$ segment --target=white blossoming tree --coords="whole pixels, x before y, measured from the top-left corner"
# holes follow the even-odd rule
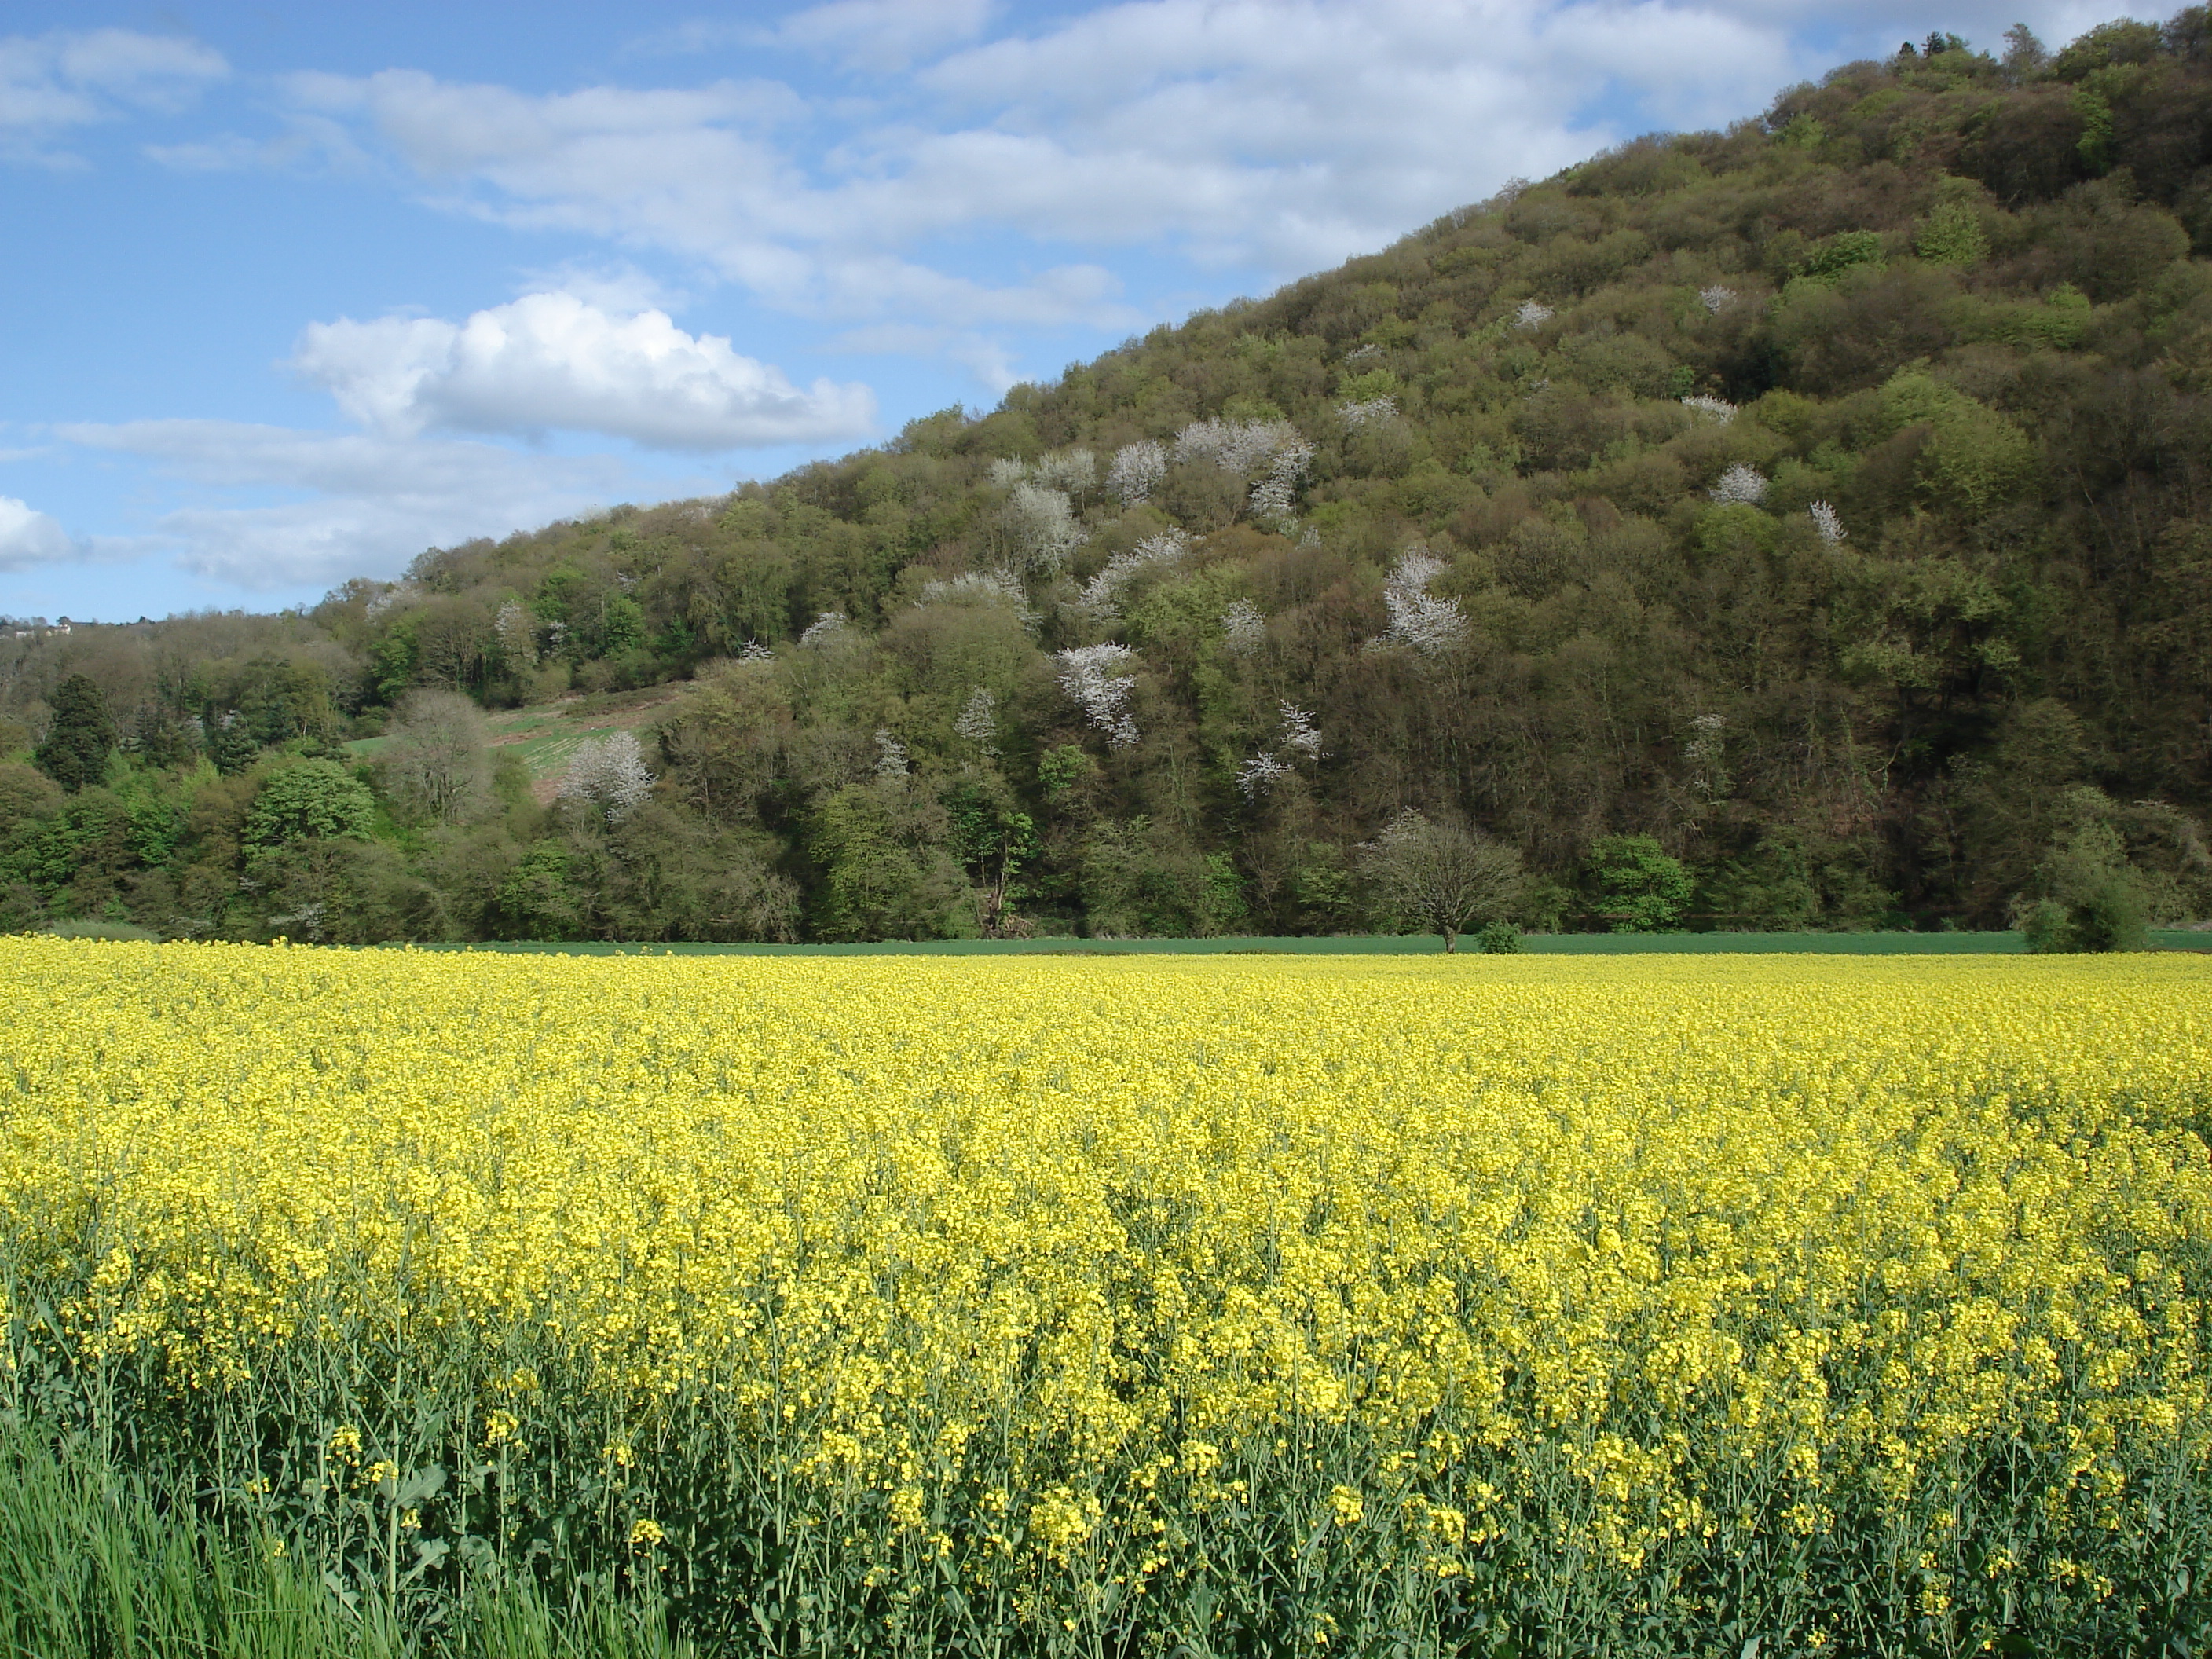
[[[1357,428],[1394,417],[1399,413],[1397,398],[1386,394],[1364,399],[1350,400],[1337,404],[1335,413],[1346,427]]]
[[[1275,746],[1254,755],[1241,764],[1236,775],[1240,791],[1249,799],[1255,799],[1268,791],[1275,782],[1294,773],[1296,760],[1318,761],[1322,756],[1320,730],[1309,712],[1285,700],[1279,704],[1281,726]]]
[[[1136,654],[1127,644],[1104,643],[1062,650],[1057,654],[1060,683],[1068,697],[1082,708],[1089,723],[1103,735],[1110,749],[1134,745],[1139,737],[1129,705],[1136,687],[1134,674]]]
[[[921,586],[916,602],[924,606],[940,605],[966,607],[1001,606],[1011,610],[1032,633],[1041,625],[1042,616],[1030,605],[1019,577],[1006,570],[969,571],[948,578],[929,580]]]
[[[1764,501],[1769,488],[1769,480],[1756,469],[1745,463],[1737,463],[1729,467],[1709,492],[1710,498],[1717,503],[1729,504],[1758,505]]]
[[[985,756],[996,756],[1000,751],[997,744],[998,727],[998,698],[988,687],[975,687],[953,724],[956,733]]]
[[[878,755],[873,772],[878,778],[906,778],[909,774],[909,761],[907,749],[888,729],[878,728],[872,735]]]
[[[536,621],[519,601],[509,599],[501,605],[495,618],[494,629],[502,664],[512,672],[535,665],[538,659]]]
[[[1190,551],[1190,537],[1180,529],[1171,529],[1140,541],[1133,549],[1114,554],[1085,586],[1074,604],[1076,608],[1094,623],[1106,624],[1118,617],[1121,593],[1131,580],[1148,568],[1180,562]]]
[[[1229,602],[1221,614],[1224,645],[1234,654],[1246,655],[1257,649],[1264,640],[1267,623],[1265,616],[1250,601],[1240,599]]]
[[[609,733],[603,738],[586,740],[575,751],[556,793],[557,799],[581,805],[601,814],[610,824],[627,818],[649,795],[653,781],[635,733],[623,730]]]
[[[1148,501],[1164,479],[1168,464],[1166,448],[1157,441],[1145,440],[1117,449],[1109,467],[1105,487],[1108,493],[1127,507],[1139,505]]]
[[[1240,792],[1249,799],[1255,799],[1267,793],[1277,781],[1292,773],[1292,767],[1271,751],[1262,750],[1243,762],[1235,774]]]
[[[1177,462],[1207,461],[1249,480],[1271,465],[1279,451],[1304,443],[1295,428],[1285,422],[1207,420],[1188,423],[1177,436],[1172,454]]]
[[[1410,647],[1425,655],[1437,655],[1463,643],[1468,629],[1457,599],[1432,594],[1429,586],[1449,568],[1444,562],[1419,544],[1405,550],[1384,585],[1384,602],[1391,623],[1384,644]]]
[[[1013,536],[1018,554],[1027,573],[1048,577],[1062,570],[1085,538],[1066,493],[1024,480],[1013,485],[1007,501],[1006,518]]]
[[[1312,447],[1302,440],[1292,440],[1275,450],[1267,474],[1250,490],[1249,503],[1253,519],[1287,533],[1297,527],[1296,492],[1310,461]]]

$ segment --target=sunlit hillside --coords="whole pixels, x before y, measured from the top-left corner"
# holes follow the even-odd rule
[[[424,553],[404,582],[354,581],[304,617],[198,620],[0,641],[15,767],[2,784],[9,922],[106,915],[171,935],[259,937],[316,904],[321,937],[922,938],[967,932],[1323,933],[1391,926],[1361,851],[1405,809],[1467,823],[1526,860],[1518,926],[1609,926],[1628,862],[1674,860],[1689,884],[1667,925],[1732,928],[1999,927],[2043,902],[2185,923],[2208,910],[2212,700],[2212,70],[2201,8],[2166,25],[2109,24],[2050,57],[2023,38],[2002,60],[1940,35],[1886,62],[1847,64],[1727,131],[1649,137],[1442,219],[1370,258],[1146,337],[984,412],[944,411],[878,447],[732,494]],[[435,787],[374,763],[426,691],[596,719],[597,698],[681,680],[689,690],[643,723],[620,810],[559,807],[474,759]],[[263,778],[315,755],[343,755],[374,799],[365,834],[342,856],[255,842],[246,826]],[[72,673],[100,691],[89,761],[30,770]]]

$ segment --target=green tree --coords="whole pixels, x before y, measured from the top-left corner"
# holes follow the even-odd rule
[[[637,601],[625,593],[609,595],[603,608],[595,654],[611,658],[637,649],[643,642],[645,632],[645,614]]]
[[[1592,844],[1589,864],[1599,888],[1601,913],[1608,919],[1614,933],[1654,933],[1669,931],[1680,921],[1692,898],[1695,883],[1681,861],[1666,854],[1656,839],[1646,835],[1607,836]]]
[[[945,794],[951,828],[949,843],[955,858],[975,874],[979,924],[985,938],[999,938],[1009,925],[1012,908],[1022,896],[1013,879],[1024,862],[1036,853],[1039,844],[1033,817],[1018,809],[1005,781],[994,772],[964,777]]]
[[[2015,919],[2031,952],[2100,952],[2142,950],[2148,945],[2148,907],[2143,878],[2130,860],[2113,804],[2100,790],[2081,786],[2064,792],[2065,823],[2052,837],[2048,854],[2036,872],[2034,889],[2016,906]]]
[[[1079,744],[1065,744],[1047,750],[1038,757],[1037,766],[1039,783],[1048,801],[1056,802],[1073,790],[1096,769],[1088,754]]]
[[[235,709],[225,709],[205,721],[205,744],[209,759],[224,776],[235,776],[250,769],[262,750],[247,720]]]
[[[1915,234],[1915,252],[1923,259],[1935,264],[1966,266],[1978,264],[1988,256],[1989,242],[1976,215],[1965,204],[1954,202],[1938,206]]]
[[[330,676],[319,664],[264,657],[247,663],[233,684],[233,701],[257,744],[268,747],[304,738],[326,739],[336,726],[336,714],[331,704]]]
[[[3,836],[26,819],[45,819],[60,809],[64,797],[54,783],[40,772],[17,763],[0,763],[0,836]]]
[[[1884,414],[1899,428],[1923,424],[1929,433],[1918,456],[1923,483],[1938,502],[1978,514],[2013,498],[2033,481],[2035,447],[2026,433],[2007,417],[1925,373],[1910,372],[1894,376],[1883,389]]]
[[[402,938],[438,938],[441,929],[434,895],[405,869],[395,850],[380,843],[345,836],[297,839],[268,848],[251,861],[248,879],[262,933],[323,943],[361,945]]]
[[[967,893],[957,867],[916,811],[906,779],[884,780],[836,790],[817,811],[809,844],[823,876],[816,902],[817,931],[830,939],[917,939],[945,937],[961,930]]]
[[[494,937],[514,939],[551,940],[584,937],[578,899],[570,880],[570,852],[557,842],[541,842],[530,848],[496,884],[489,921]]]
[[[1181,836],[1143,814],[1130,820],[1097,823],[1082,845],[1081,884],[1090,931],[1096,936],[1214,937],[1228,932],[1248,915],[1240,879],[1229,854],[1202,854]]]
[[[387,704],[396,702],[416,681],[417,659],[416,617],[411,614],[396,620],[369,651],[371,678],[378,700]]]
[[[62,681],[49,700],[52,714],[46,734],[34,753],[35,764],[65,789],[75,792],[100,781],[118,744],[117,728],[104,692],[95,681],[81,673],[73,673]]]
[[[342,838],[368,840],[373,834],[376,809],[372,792],[343,767],[331,761],[312,759],[294,763],[270,774],[257,793],[245,823],[242,840],[250,859],[298,842]]]

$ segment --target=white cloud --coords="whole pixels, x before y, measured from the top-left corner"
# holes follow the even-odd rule
[[[874,422],[874,398],[866,386],[818,380],[801,392],[779,369],[735,352],[723,336],[690,336],[659,309],[616,315],[568,293],[535,293],[453,323],[441,319],[395,318],[312,325],[303,332],[290,367],[330,390],[348,414],[386,436],[411,436],[430,428],[533,435],[551,429],[597,432],[659,448],[706,451],[849,438],[864,434]]]
[[[995,399],[1024,379],[1004,343],[978,331],[898,323],[872,324],[842,332],[827,343],[830,349],[858,355],[890,355],[941,358],[966,368],[979,386]]]
[[[172,111],[186,106],[203,84],[227,77],[229,66],[220,53],[193,40],[115,28],[44,37],[54,49],[61,76],[74,85],[102,90],[137,106]]]
[[[996,8],[990,0],[833,0],[787,16],[771,38],[775,43],[828,53],[854,68],[883,74],[895,74],[945,48],[972,39],[981,33]]]
[[[32,508],[21,499],[0,495],[0,571],[16,571],[34,566],[72,560],[79,556],[80,550],[58,522],[48,514]]]
[[[167,420],[61,426],[57,435],[73,444],[138,458],[188,484],[293,498],[250,506],[191,505],[166,513],[155,527],[185,568],[241,589],[264,592],[335,582],[354,575],[393,575],[426,547],[509,532],[622,501],[666,499],[725,489],[728,480],[703,477],[647,479],[613,457],[528,455],[486,443],[316,433],[215,420]]]
[[[985,284],[902,258],[895,251],[921,235],[971,228],[978,220],[968,209],[915,212],[896,179],[823,190],[796,155],[779,146],[768,129],[804,108],[786,88],[727,82],[690,92],[605,88],[538,98],[502,88],[445,83],[417,72],[392,70],[356,81],[325,76],[294,77],[292,91],[320,112],[358,118],[430,187],[439,204],[523,228],[571,230],[691,257],[788,310],[845,318],[921,314],[937,321],[1054,326],[1072,321],[1122,327],[1143,320],[1118,301],[1118,279],[1094,264],[1055,265],[1017,285]]]
[[[943,268],[937,247],[994,233],[1091,247],[1148,246],[1285,277],[1375,246],[1449,208],[1486,197],[1510,175],[1548,173],[1626,133],[1577,124],[1576,110],[1610,82],[1625,83],[1682,122],[1720,120],[1757,106],[1798,69],[1783,31],[1719,9],[1656,1],[1547,8],[1515,0],[1131,0],[966,46],[989,16],[980,0],[840,0],[786,18],[775,39],[828,51],[879,51],[884,95],[871,106],[813,105],[774,83],[721,82],[694,89],[599,88],[549,95],[444,82],[414,70],[294,79],[293,98],[390,153],[445,207],[526,228],[572,230],[696,259],[775,306],[848,322],[902,321],[949,328],[1139,325],[1112,275],[1092,263],[1057,263],[1014,283],[981,282]],[[890,75],[890,65],[919,55],[926,67]]]
[[[629,264],[572,262],[526,273],[514,289],[518,298],[528,294],[558,293],[570,295],[589,305],[628,316],[653,308],[674,313],[690,302],[691,295],[681,289],[673,289],[655,276]]]
[[[222,133],[172,144],[148,144],[142,150],[148,159],[176,173],[199,173],[259,170],[303,173],[325,172],[370,175],[379,169],[341,122],[300,111],[285,113],[283,131],[258,139],[235,133]]]
[[[1811,0],[1129,0],[1012,27],[992,40],[988,0],[832,0],[764,28],[742,22],[687,24],[665,40],[691,51],[742,41],[826,52],[878,78],[872,102],[809,101],[776,83],[724,82],[691,89],[598,88],[548,95],[443,82],[414,70],[297,79],[298,100],[358,125],[452,208],[524,228],[568,229],[697,259],[775,306],[854,323],[881,319],[946,326],[1127,325],[1117,289],[1088,264],[1061,264],[1015,283],[981,283],[944,270],[937,247],[995,232],[1092,248],[1141,246],[1283,278],[1376,246],[1451,208],[1486,198],[1510,175],[1543,176],[1646,125],[1712,125],[1759,110],[1780,87],[1825,67],[1836,51],[1888,50],[1924,17],[1903,0],[1844,8]],[[1961,0],[1990,42],[2000,36],[2014,0]],[[2069,21],[2077,5],[2029,7],[2045,24]]]
[[[184,107],[206,84],[227,77],[229,67],[220,53],[191,40],[116,28],[54,32],[40,36],[0,36],[0,154],[54,163],[70,160],[43,147],[59,132],[112,118],[121,106],[163,112]]]
[[[639,37],[623,48],[623,57],[705,54],[737,48],[786,48],[830,58],[862,73],[896,74],[940,50],[978,36],[999,7],[991,0],[833,0],[791,14],[772,27],[745,21],[696,19]]]

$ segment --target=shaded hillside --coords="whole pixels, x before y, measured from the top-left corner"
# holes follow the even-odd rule
[[[973,419],[956,410],[912,423],[894,442],[714,501],[637,511],[424,555],[402,585],[356,582],[254,646],[192,653],[177,623],[14,642],[9,694],[27,739],[40,738],[62,677],[87,665],[107,690],[125,753],[75,801],[18,781],[14,911],[123,914],[168,931],[265,931],[278,899],[240,892],[243,815],[283,757],[369,733],[422,687],[506,707],[696,678],[645,745],[651,794],[544,808],[514,781],[431,813],[380,773],[373,845],[320,900],[338,933],[869,936],[1033,923],[1115,933],[1340,931],[1376,921],[1358,849],[1405,806],[1464,817],[1520,848],[1536,873],[1523,920],[1571,927],[1607,910],[1589,856],[1608,837],[1649,835],[1696,876],[1693,915],[1719,927],[2001,926],[2025,898],[2118,880],[2166,920],[2203,914],[2212,877],[2197,829],[2212,775],[2212,33],[2200,8],[2163,25],[2109,24],[2050,58],[2019,31],[2002,61],[1948,38],[1796,88],[1730,132],[1648,138],[1438,222],[1372,258],[1145,337]],[[174,816],[176,833],[67,860],[89,799],[137,793]],[[307,714],[268,713],[287,674]]]

